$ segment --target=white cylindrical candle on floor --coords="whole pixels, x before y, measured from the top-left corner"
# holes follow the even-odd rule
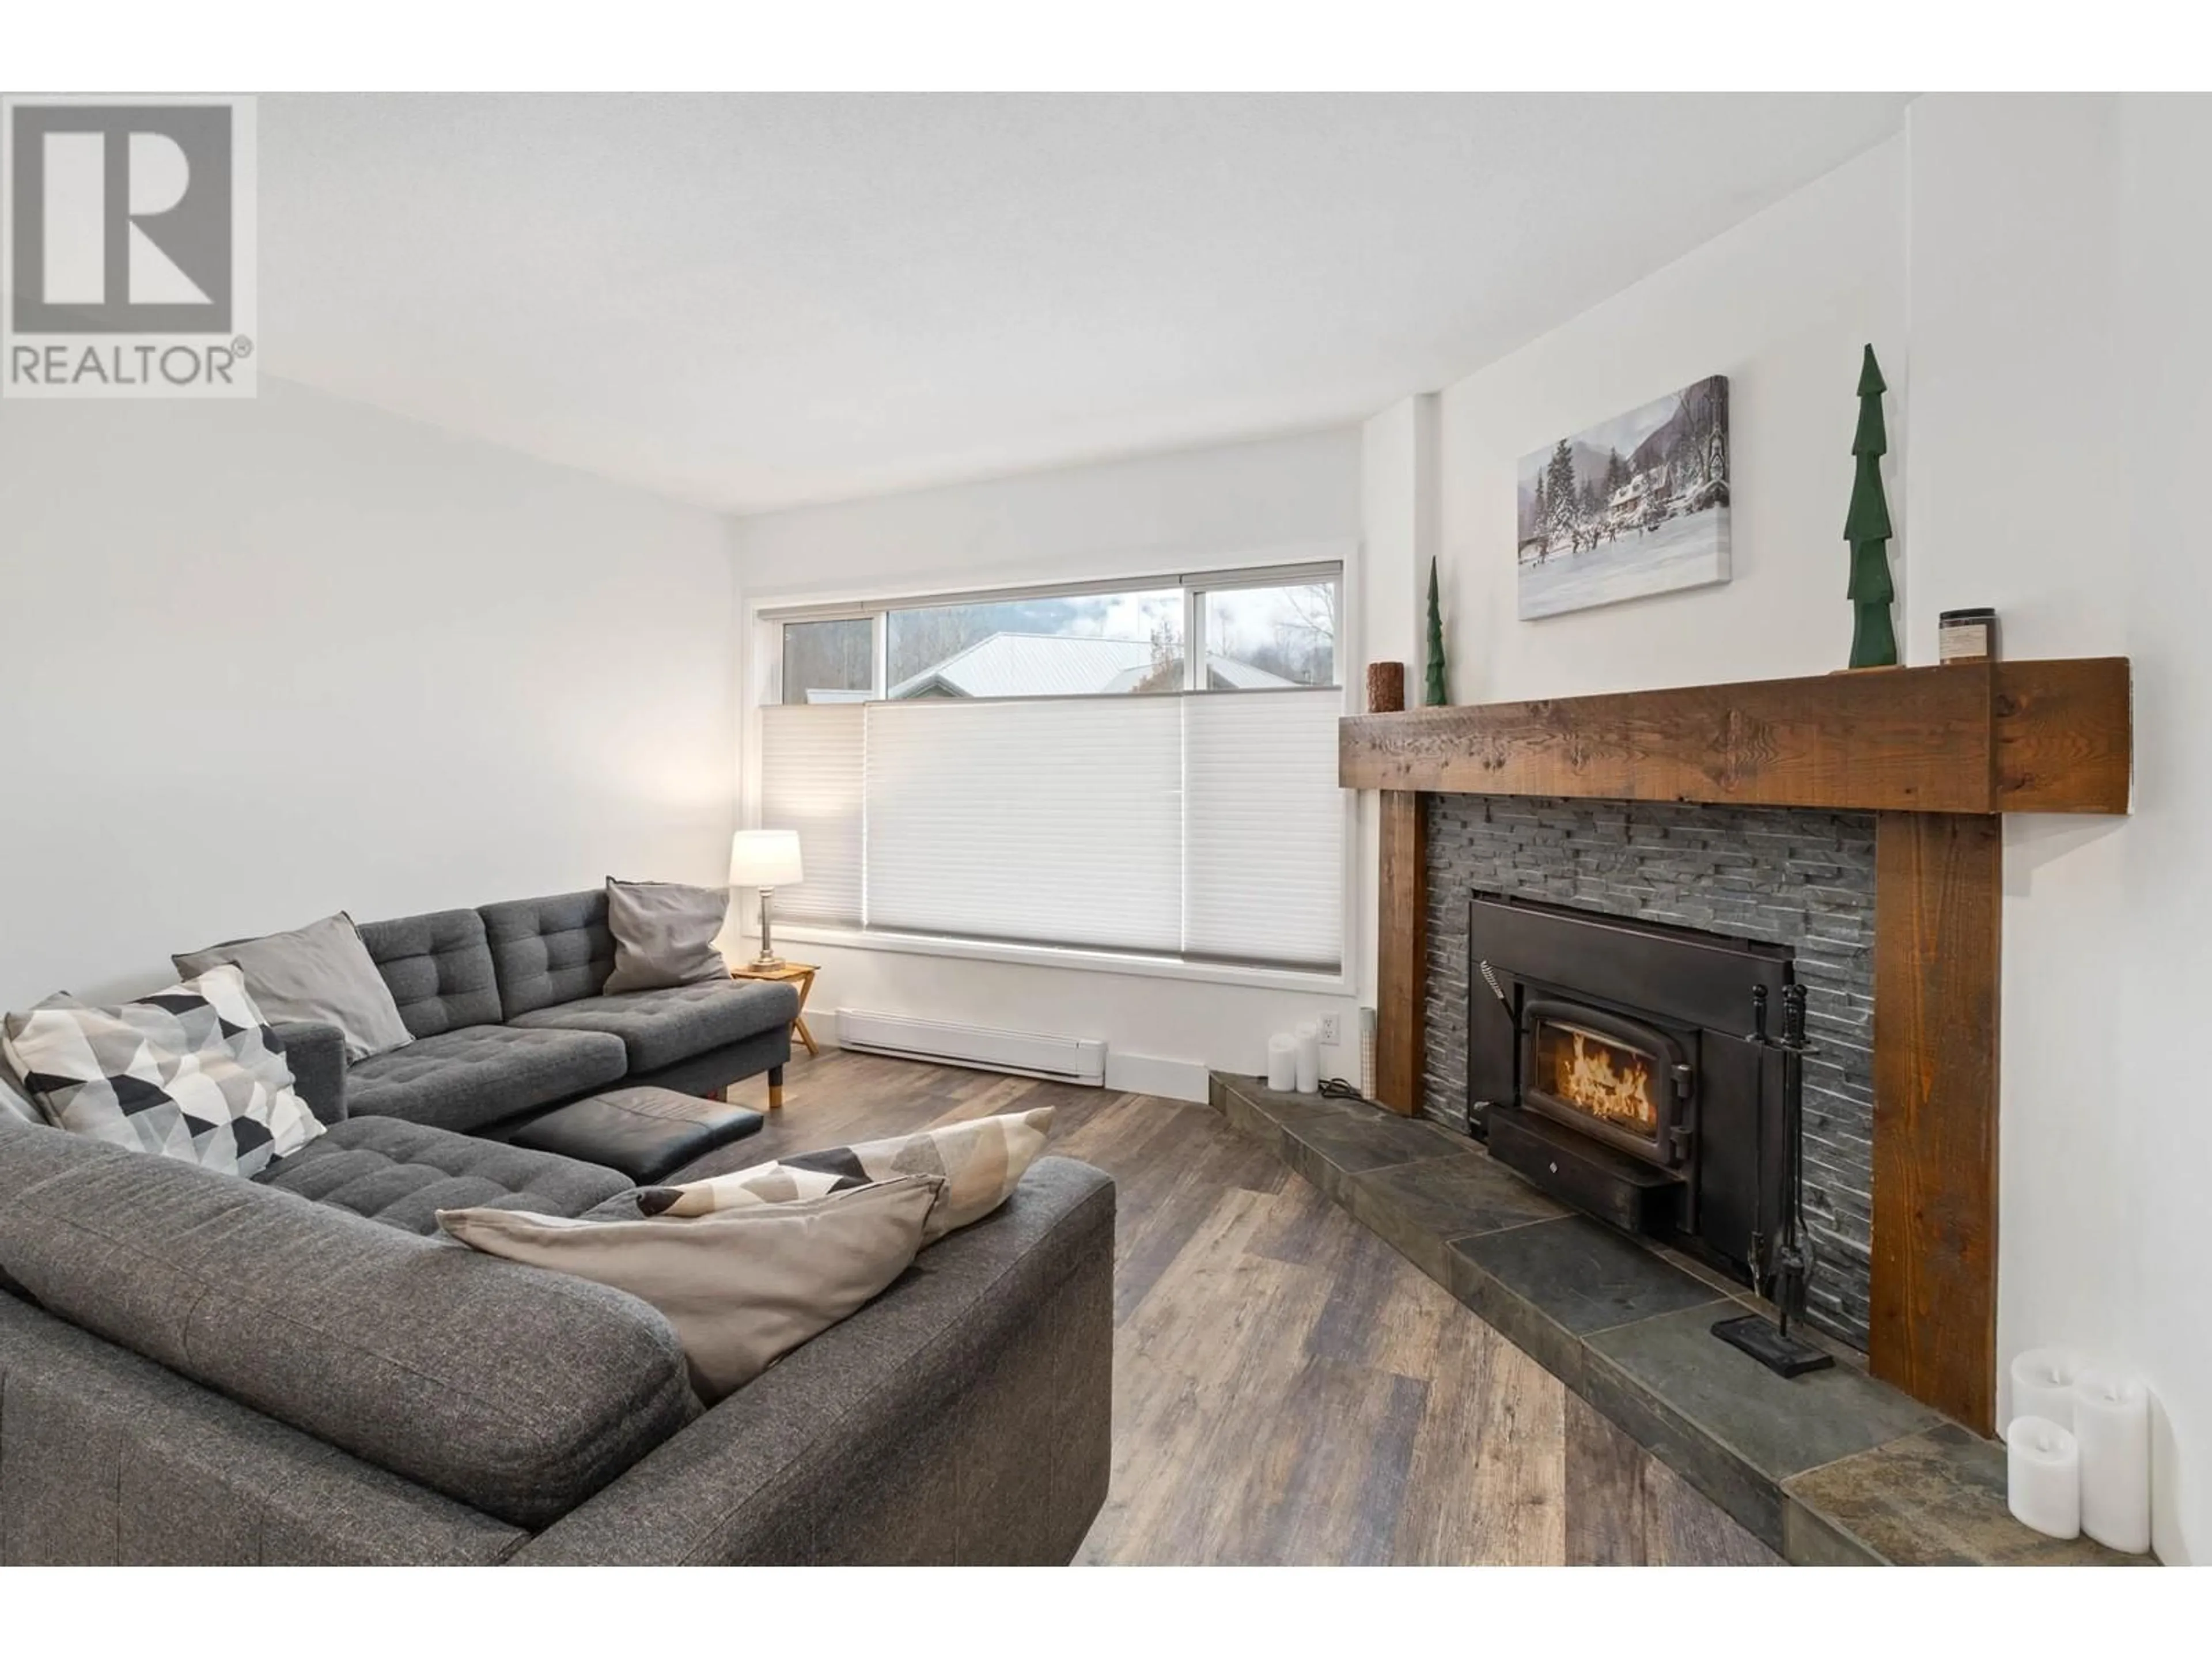
[[[2041,1418],[2072,1432],[2074,1426],[2074,1385],[2082,1368],[2081,1358],[2073,1350],[2056,1347],[2027,1350],[2014,1358],[2010,1367],[2012,1419]]]
[[[1297,1086],[1296,1042],[1291,1035],[1285,1033],[1271,1036],[1268,1043],[1268,1062],[1267,1082],[1271,1089],[1289,1092]]]
[[[1299,1022],[1295,1029],[1297,1090],[1304,1094],[1316,1092],[1319,1088],[1318,1024],[1310,1020]]]
[[[2150,1546],[2148,1394],[2141,1377],[2118,1369],[2091,1366],[2081,1370],[2074,1388],[2075,1435],[2080,1455],[2080,1528],[2098,1541],[2124,1553],[2143,1553]]]
[[[2045,1418],[2025,1416],[2014,1418],[2007,1431],[2009,1510],[2024,1525],[2056,1538],[2070,1539],[2079,1535],[2081,1514],[2080,1457],[2074,1435]]]

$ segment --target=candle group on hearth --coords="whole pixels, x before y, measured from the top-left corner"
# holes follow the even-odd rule
[[[2013,1418],[2007,1430],[2009,1507],[2021,1522],[2055,1537],[2071,1538],[2082,1533],[2115,1550],[2140,1554],[2150,1547],[2148,1390],[2140,1377],[2117,1367],[2089,1364],[2070,1349],[2043,1348],[2021,1352],[2011,1364]]]
[[[1299,1021],[1291,1031],[1271,1036],[1268,1043],[1268,1087],[1279,1091],[1313,1093],[1319,1090],[1319,1024],[1314,1020]]]

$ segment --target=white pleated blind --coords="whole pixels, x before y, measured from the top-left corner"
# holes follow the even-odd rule
[[[762,823],[769,827],[798,830],[805,880],[775,895],[779,919],[858,927],[863,923],[863,800],[865,708],[860,704],[817,706],[772,706],[763,708]]]
[[[1181,697],[1132,696],[990,702],[928,701],[872,703],[866,708],[867,924],[873,928],[1164,954],[1181,950],[1183,801]]]
[[[763,708],[762,823],[799,832],[806,879],[776,896],[779,917],[792,921],[1333,972],[1342,963],[1345,804],[1336,781],[1336,724],[1342,693],[1333,689],[993,701],[937,700]]]
[[[1342,961],[1345,808],[1337,780],[1337,724],[1342,694],[1331,689],[1182,697],[1185,745],[1184,952],[1193,957],[1334,970]]]

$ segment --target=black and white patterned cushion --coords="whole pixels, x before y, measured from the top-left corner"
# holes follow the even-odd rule
[[[67,995],[52,997],[28,1012],[7,1015],[4,1026],[5,1060],[46,1121],[64,1130],[229,1173],[250,1176],[321,1134],[323,1127],[294,1090],[291,1073],[234,966],[224,965],[155,994],[112,1006],[94,1008]]]

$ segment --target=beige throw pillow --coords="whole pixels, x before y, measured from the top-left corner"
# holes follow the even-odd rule
[[[896,1279],[913,1261],[941,1180],[917,1175],[794,1203],[744,1208],[692,1219],[598,1221],[492,1209],[441,1211],[437,1220],[448,1235],[483,1253],[577,1276],[635,1294],[666,1315],[684,1346],[696,1391],[709,1406],[758,1376],[772,1361],[855,1312]]]
[[[1045,1144],[1054,1110],[1048,1107],[949,1125],[912,1134],[804,1154],[679,1186],[642,1188],[635,1196],[640,1209],[647,1216],[700,1217],[751,1206],[778,1203],[849,1189],[901,1175],[923,1174],[942,1177],[944,1182],[923,1236],[925,1245],[991,1213],[1010,1196]]]

